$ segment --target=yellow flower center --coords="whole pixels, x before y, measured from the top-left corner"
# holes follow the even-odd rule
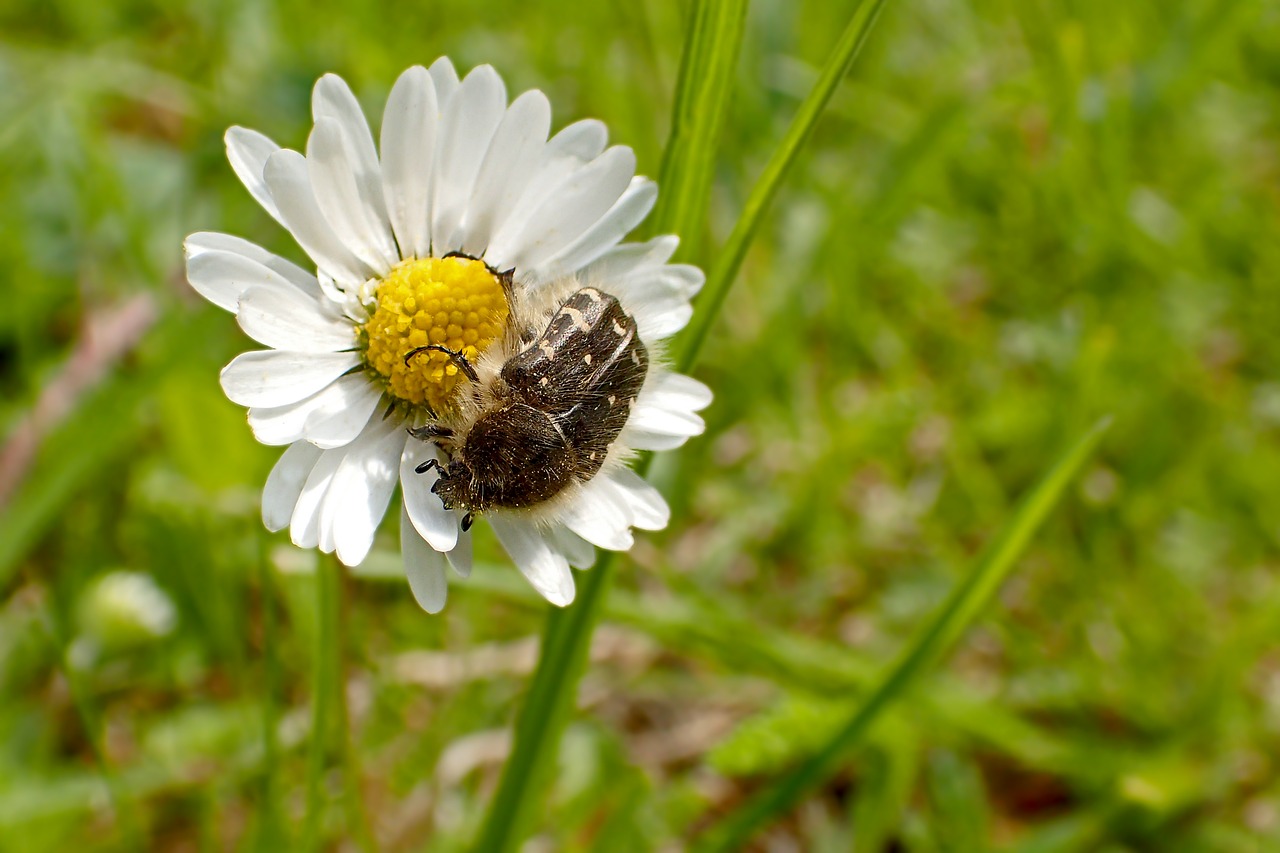
[[[446,353],[435,351],[418,353],[406,362],[406,356],[417,348],[434,344],[462,353],[468,360],[473,360],[504,333],[509,311],[502,284],[481,261],[456,257],[411,259],[394,267],[376,287],[376,309],[364,327],[367,338],[366,363],[386,380],[390,394],[413,405],[427,405],[438,412],[452,407],[456,385],[465,378]]]

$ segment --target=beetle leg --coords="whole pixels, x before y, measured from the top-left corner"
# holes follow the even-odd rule
[[[451,438],[454,434],[453,429],[435,424],[428,424],[424,426],[408,429],[408,433],[415,438],[425,441],[429,441],[438,438]]]

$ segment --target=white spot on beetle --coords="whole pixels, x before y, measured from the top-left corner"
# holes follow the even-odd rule
[[[574,326],[579,330],[585,332],[589,332],[592,327],[585,319],[583,312],[569,305],[566,305],[561,308],[560,316],[568,317]]]
[[[583,359],[586,364],[590,365],[592,362],[592,356],[589,352],[588,354],[584,355]]]
[[[616,395],[609,395],[608,398],[608,403],[612,406],[616,401]]]
[[[602,296],[599,291],[593,288],[582,288],[579,292],[594,302],[598,302],[602,300]]]
[[[613,331],[620,336],[624,336],[627,332],[626,328],[615,319],[613,321]]]
[[[555,349],[548,341],[544,340],[539,342],[539,348],[546,356],[550,360],[554,359],[555,355]]]
[[[549,378],[545,376],[541,378],[541,379],[539,384],[544,387],[549,384]]]

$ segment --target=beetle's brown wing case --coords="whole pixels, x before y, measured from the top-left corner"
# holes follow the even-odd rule
[[[648,365],[648,352],[639,337],[635,321],[624,312],[617,298],[593,288],[581,288],[566,299],[538,338],[504,365],[501,375],[514,396],[554,416],[577,456],[577,472],[583,479],[595,473],[624,425],[645,378]]]

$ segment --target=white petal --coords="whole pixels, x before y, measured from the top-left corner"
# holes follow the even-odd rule
[[[608,138],[607,126],[603,122],[593,119],[585,119],[570,124],[557,133],[548,143],[546,154],[548,158],[567,156],[573,157],[583,162],[589,161],[597,157],[604,151]]]
[[[233,125],[224,136],[228,159],[234,171],[255,200],[276,220],[285,224],[264,179],[264,166],[271,154],[280,149],[278,145],[261,133]]]
[[[343,377],[320,393],[325,396],[324,404],[317,407],[307,415],[303,428],[303,435],[310,442],[323,449],[342,447],[354,440],[373,416],[382,398],[382,390],[360,374],[353,374]]]
[[[334,118],[319,118],[308,139],[306,157],[316,199],[326,219],[347,248],[367,266],[381,275],[398,261],[398,252],[392,239],[382,194],[380,166],[375,161],[371,167],[358,161],[342,127]],[[370,188],[370,179],[376,180],[376,195]]]
[[[473,69],[462,82],[456,95],[444,109],[434,166],[431,218],[432,251],[437,257],[459,249],[461,244],[461,225],[469,204],[473,187],[482,161],[505,110],[506,100],[505,88],[501,79],[491,66],[485,65]]]
[[[710,405],[713,399],[713,395],[709,387],[692,377],[675,372],[665,371],[654,376],[641,396],[649,399],[637,401],[657,406],[673,411],[684,411],[693,412],[700,411]]]
[[[432,80],[439,108],[442,113],[447,107],[449,102],[460,86],[458,74],[448,57],[440,57],[429,67],[428,72]]]
[[[642,339],[649,340],[662,340],[684,327],[692,314],[691,297],[701,285],[703,279],[700,271],[688,265],[666,265],[661,267],[639,271],[630,277],[615,282],[614,293],[636,320]]]
[[[679,294],[687,299],[697,294],[705,281],[705,276],[699,268],[684,264],[665,264],[657,266],[647,266],[633,270],[629,275],[621,276],[623,293],[634,292],[638,293],[653,289],[659,289]]]
[[[469,577],[472,569],[473,556],[472,533],[459,531],[457,546],[446,554],[449,563],[459,575],[464,578]]]
[[[675,235],[662,235],[642,243],[629,243],[619,245],[611,249],[592,265],[591,269],[600,275],[612,279],[626,277],[638,269],[649,267],[657,267],[666,263],[678,248],[679,240]]]
[[[691,265],[665,263],[679,242],[673,237],[661,237],[642,244],[627,244],[614,247],[582,272],[583,280],[606,283],[610,292],[619,298],[628,312],[636,319],[642,339],[653,341],[667,338],[683,327],[692,315],[691,297],[699,291],[705,279],[701,270]]]
[[[454,512],[445,509],[439,496],[431,493],[431,488],[439,477],[438,469],[434,468],[423,474],[416,473],[416,466],[434,458],[439,460],[439,454],[435,446],[430,443],[411,438],[406,443],[400,466],[400,475],[405,506],[412,523],[422,537],[437,551],[448,552],[455,548],[458,541],[458,517]]]
[[[539,593],[551,603],[560,606],[567,606],[574,598],[574,583],[569,564],[565,556],[553,550],[532,522],[518,516],[496,511],[486,516],[504,548],[520,570]]]
[[[284,451],[267,478],[262,497],[262,515],[264,524],[269,531],[275,532],[288,526],[304,484],[321,454],[320,450],[307,442],[303,441],[293,444]]]
[[[683,444],[688,438],[702,434],[705,430],[705,423],[701,417],[690,412],[671,411],[653,406],[641,406],[638,401],[624,429],[627,445],[641,449],[669,449]],[[664,436],[673,439],[673,443],[665,443],[659,448],[653,448],[649,446],[652,442],[638,443],[632,439],[637,436]]]
[[[353,254],[335,233],[322,213],[313,190],[307,162],[303,156],[291,150],[281,149],[268,158],[264,171],[264,177],[281,214],[281,220],[304,250],[308,253],[321,269],[345,287],[356,287],[371,277],[374,271]]]
[[[271,350],[247,352],[238,356],[223,369],[220,379],[224,391],[229,399],[241,405],[260,407],[278,407],[299,401],[315,393],[360,363],[358,353],[301,353]]]
[[[325,498],[334,475],[346,452],[345,448],[322,451],[306,480],[297,499],[290,522],[291,541],[299,547],[312,549],[320,544],[322,531],[322,514]]]
[[[629,469],[621,468],[608,475],[615,496],[620,496],[628,507],[631,524],[638,528],[646,530],[659,530],[664,528],[670,520],[670,508],[658,490]]]
[[[324,405],[324,397],[342,384],[361,377],[351,375],[345,376],[313,395],[299,402],[277,407],[253,407],[248,410],[248,421],[255,438],[259,443],[271,446],[286,445],[305,440],[304,428],[307,416],[316,409]]]
[[[591,479],[582,487],[581,491],[562,513],[560,520],[568,529],[588,542],[602,548],[613,550],[627,550],[633,545],[628,508],[621,495],[616,495],[607,478],[598,476]]]
[[[534,89],[519,96],[505,112],[494,134],[479,171],[463,225],[462,252],[478,257],[483,255],[496,226],[521,196],[542,158],[550,126],[551,108],[546,96]]]
[[[400,536],[402,556],[409,585],[416,601],[423,610],[432,614],[438,613],[443,609],[447,596],[446,558],[419,536],[403,507],[400,522]]]
[[[429,209],[432,167],[438,118],[438,109],[435,88],[426,69],[416,65],[404,72],[393,87],[386,103],[381,133],[382,171],[383,186],[390,220],[403,257],[427,257],[430,253]]]
[[[590,568],[594,563],[596,558],[594,547],[562,525],[556,523],[546,532],[554,548],[564,555],[572,567],[582,569]]]
[[[372,545],[378,524],[385,512],[397,480],[398,464],[407,436],[398,423],[381,421],[375,418],[358,438],[345,447],[345,454],[335,473],[323,506],[321,544],[325,525],[331,530],[334,548],[343,565],[356,566],[363,561]]]
[[[647,299],[637,304],[632,313],[642,340],[655,341],[665,340],[684,328],[692,317],[693,308],[686,298],[667,297]]]
[[[671,450],[681,447],[692,436],[675,434],[639,426],[628,423],[621,435],[621,440],[629,447],[636,450],[659,451]]]
[[[549,192],[533,210],[516,240],[512,264],[518,268],[533,270],[579,237],[599,220],[619,198],[628,185],[635,172],[635,154],[629,147],[615,146],[575,171]]]
[[[663,372],[651,379],[642,390],[624,428],[621,439],[627,446],[647,450],[666,450],[681,446],[689,437],[701,434],[705,429],[705,421],[695,413],[710,404],[712,397],[710,389],[696,379],[677,373]]]
[[[317,125],[332,120],[339,127],[345,151],[345,159],[355,184],[358,206],[379,255],[389,266],[399,260],[390,231],[387,210],[383,194],[381,170],[373,137],[360,105],[348,85],[339,76],[327,74],[318,80],[313,90],[312,105],[313,115]]]
[[[322,353],[354,349],[357,344],[354,324],[338,315],[327,300],[320,302],[287,285],[275,286],[254,285],[240,295],[237,320],[242,329],[256,341],[276,349],[299,352]]]
[[[197,292],[216,305],[234,313],[238,310],[239,297],[251,287],[287,292],[301,295],[301,291],[288,280],[257,261],[238,254],[220,251],[206,251],[187,257],[187,280]]]
[[[517,201],[504,212],[499,211],[493,229],[493,235],[484,255],[486,259],[494,268],[505,269],[515,265],[514,261],[522,246],[521,237],[535,211],[547,199],[548,195],[591,160],[599,156],[607,140],[607,130],[601,122],[594,120],[584,120],[568,126],[551,138],[543,148],[541,160]]]
[[[323,449],[341,446],[356,438],[381,398],[381,391],[361,373],[353,373],[341,377],[314,395],[296,403],[275,408],[251,408],[247,416],[256,440],[267,445],[288,444],[305,439]]]
[[[312,102],[313,119],[318,123],[323,119],[332,119],[338,123],[348,146],[361,183],[367,184],[370,198],[381,199],[381,183],[378,166],[378,158],[372,134],[362,110],[353,92],[343,79],[334,74],[324,74],[313,87]]]
[[[315,275],[306,271],[289,261],[251,242],[235,236],[216,232],[197,232],[188,236],[184,243],[184,252],[188,262],[196,256],[211,252],[222,252],[240,256],[260,264],[289,282],[303,292],[319,297],[322,293]]]
[[[653,208],[657,198],[657,185],[647,178],[635,177],[622,195],[600,219],[569,245],[544,262],[543,266],[548,272],[543,272],[540,277],[547,277],[549,272],[553,275],[572,273],[590,264],[621,241],[623,237],[639,224]]]

